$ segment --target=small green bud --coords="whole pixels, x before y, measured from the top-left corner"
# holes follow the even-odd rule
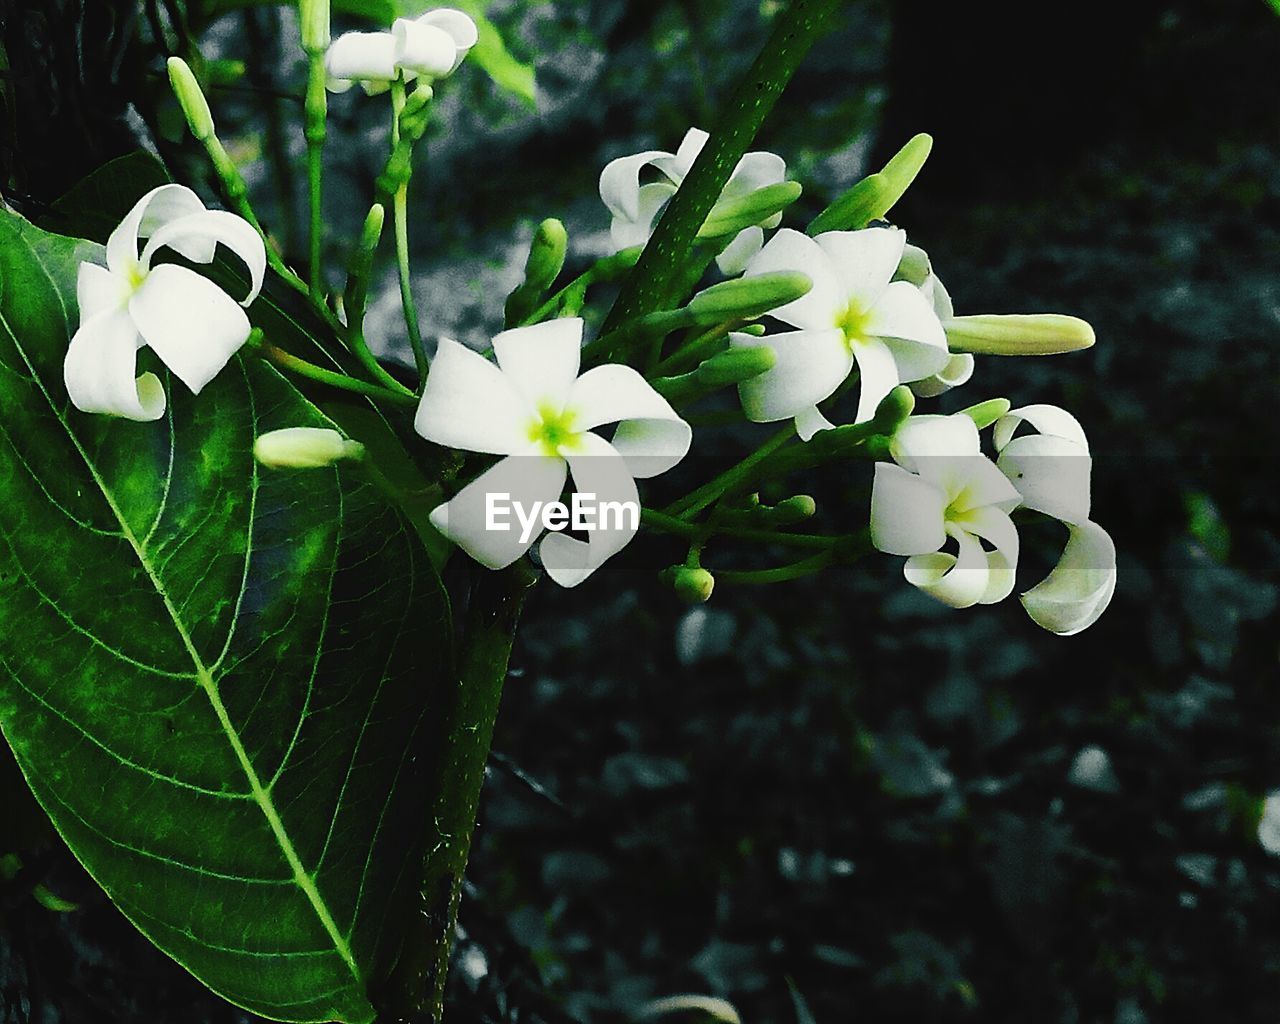
[[[980,431],[992,425],[1007,414],[1011,408],[1011,402],[1004,398],[994,398],[965,408],[960,412],[972,418]]]
[[[1002,315],[991,314],[954,317],[944,323],[949,347],[954,352],[967,352],[976,354],[1014,356],[1057,355],[1086,349],[1095,344],[1096,338],[1093,329],[1086,321],[1075,317],[1057,314]]]
[[[721,387],[735,385],[754,378],[772,369],[776,362],[776,353],[772,348],[762,346],[758,347],[730,348],[711,357],[701,363],[696,372],[698,382],[711,387]]]
[[[168,58],[167,67],[172,89],[183,111],[193,136],[200,142],[205,142],[215,135],[214,124],[207,101],[193,72],[183,59],[177,56]]]
[[[335,430],[323,428],[294,427],[271,431],[258,437],[254,445],[254,456],[261,465],[276,468],[321,468],[343,459],[362,459],[364,454],[364,445],[345,438]]]
[[[667,572],[671,585],[681,600],[689,604],[704,603],[709,600],[714,589],[715,581],[711,573],[705,569],[681,565],[672,567]]]
[[[562,222],[554,218],[549,218],[541,223],[534,235],[526,262],[524,281],[511,292],[506,301],[505,310],[506,324],[513,325],[520,323],[533,312],[542,296],[550,287],[563,269],[567,250],[567,232]]]
[[[911,414],[914,409],[915,397],[910,388],[904,385],[898,385],[881,400],[870,422],[871,427],[875,433],[891,438]]]
[[[330,0],[298,0],[302,48],[309,54],[320,54],[327,50],[330,44]]]
[[[804,296],[812,289],[812,280],[805,274],[797,272],[779,272],[726,281],[710,287],[695,295],[685,308],[693,316],[695,325],[713,325],[740,318],[752,319]]]
[[[744,325],[744,326],[738,329],[738,333],[741,333],[756,337],[764,336],[766,329],[765,324],[755,323]]]
[[[814,235],[833,230],[855,230],[865,227],[871,222],[884,217],[901,198],[913,182],[930,154],[933,141],[931,136],[922,133],[915,136],[892,157],[881,170],[859,181],[818,215],[809,226],[808,233]]]
[[[810,518],[816,514],[816,503],[813,497],[805,494],[793,496],[777,503],[769,510],[768,517],[770,522],[780,525],[785,525]]]
[[[243,60],[233,59],[211,59],[204,62],[204,70],[206,81],[212,86],[223,86],[238,83],[246,74],[246,65]]]
[[[380,204],[376,203],[370,208],[363,225],[360,243],[360,250],[372,253],[379,243],[385,220],[385,208]]]
[[[696,236],[701,239],[720,238],[736,234],[745,228],[764,223],[779,214],[800,197],[803,191],[800,182],[786,181],[766,186],[740,197],[728,200],[723,200],[715,205]]]

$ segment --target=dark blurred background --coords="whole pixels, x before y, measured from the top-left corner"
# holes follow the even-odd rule
[[[936,136],[934,158],[893,217],[932,255],[961,312],[1068,311],[1096,325],[1097,348],[1058,360],[988,360],[944,409],[996,395],[1068,406],[1086,426],[1094,451],[1094,515],[1118,541],[1121,583],[1106,616],[1068,641],[1039,632],[1015,602],[956,614],[913,592],[890,557],[777,588],[718,590],[709,606],[682,609],[649,571],[605,573],[578,592],[539,589],[516,648],[486,793],[451,998],[453,1021],[619,1022],[647,999],[690,990],[728,998],[748,1024],[942,1022],[1271,1024],[1280,1012],[1280,859],[1258,841],[1262,798],[1280,785],[1280,491],[1277,470],[1280,363],[1280,13],[1267,0],[1083,1],[1068,5],[850,3],[801,71],[757,144],[784,155],[806,190],[798,223],[921,130]],[[650,146],[673,149],[690,123],[704,126],[762,42],[780,5],[769,0],[509,0],[488,6],[515,57],[538,68],[536,112],[469,67],[448,84],[412,188],[418,295],[430,331],[479,340],[496,330],[534,224],[554,214],[569,224],[575,265],[606,251],[608,223],[594,184],[607,159]],[[190,181],[204,174],[165,95],[161,56],[191,34],[209,59],[245,59],[248,73],[211,94],[222,134],[248,170],[275,235],[298,251],[301,197],[272,184],[298,168],[300,71],[291,11],[252,7],[209,19],[175,1],[9,0],[3,13],[0,173],[10,200],[37,211],[95,166],[148,140]],[[0,764],[5,810],[0,867],[0,1021],[242,1021],[136,936],[26,808],[9,763]],[[386,131],[382,107],[354,93],[335,99],[330,193],[335,257],[363,215]],[[793,486],[819,495],[822,528],[848,527],[842,508],[865,508],[867,475],[856,467]],[[397,351],[398,298],[386,267],[371,327],[383,349]],[[1064,538],[1052,529],[1025,535],[1024,587],[1048,570]]]

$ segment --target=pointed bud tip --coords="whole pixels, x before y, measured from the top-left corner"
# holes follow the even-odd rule
[[[190,67],[182,58],[174,56],[167,60],[167,69],[172,89],[185,116],[193,136],[199,141],[204,142],[216,134],[209,106],[196,77]]]
[[[322,468],[344,459],[361,459],[364,455],[364,446],[357,442],[346,439],[334,429],[296,427],[276,430],[261,435],[254,441],[254,458],[262,465],[273,468]]]

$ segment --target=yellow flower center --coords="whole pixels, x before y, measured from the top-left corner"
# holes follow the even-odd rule
[[[577,416],[576,410],[570,409],[559,410],[546,404],[539,407],[537,418],[531,421],[528,431],[529,439],[538,445],[546,455],[560,455],[562,447],[574,448],[578,446],[581,432],[574,427]]]
[[[145,280],[147,276],[147,271],[143,266],[141,262],[134,262],[129,268],[127,272],[127,282],[130,295],[137,290]]]
[[[835,326],[841,330],[845,337],[846,344],[851,347],[868,339],[867,329],[870,319],[870,313],[862,308],[857,302],[851,302],[841,314],[837,317]]]

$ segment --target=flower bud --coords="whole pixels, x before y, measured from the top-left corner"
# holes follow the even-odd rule
[[[734,235],[745,228],[761,224],[778,215],[802,195],[802,187],[798,181],[784,181],[757,189],[743,196],[720,201],[713,208],[697,235],[702,239],[718,238]]]
[[[979,430],[989,427],[1005,416],[1009,412],[1011,405],[1010,400],[1003,398],[995,398],[971,406],[961,410],[962,414],[969,416],[975,423]]]
[[[1092,347],[1096,339],[1092,327],[1085,321],[1075,317],[1058,314],[1003,315],[990,314],[953,317],[944,323],[949,346],[953,352],[1011,356],[1030,356],[1064,354]]]
[[[856,230],[865,227],[872,221],[883,218],[909,188],[926,161],[932,148],[932,137],[923,133],[915,136],[887,162],[882,170],[859,181],[823,211],[808,227],[808,234],[814,235],[833,230]]]
[[[701,363],[696,372],[699,382],[712,387],[721,387],[735,385],[758,376],[773,368],[776,362],[776,353],[772,348],[761,346],[757,347],[737,347],[728,349],[713,356]]]
[[[779,502],[766,510],[766,520],[770,523],[776,525],[787,525],[807,519],[816,514],[816,503],[812,495],[800,494],[788,498]]]
[[[192,70],[181,57],[169,57],[167,67],[172,89],[183,111],[193,136],[198,141],[205,142],[215,134],[214,124],[207,101]]]
[[[872,429],[877,433],[891,438],[909,417],[914,409],[915,397],[910,388],[904,385],[898,385],[889,392],[879,404],[870,422]]]
[[[778,272],[726,281],[699,292],[689,302],[686,308],[693,318],[695,325],[712,325],[735,319],[752,319],[806,295],[812,289],[812,280],[805,274],[797,272]]]
[[[364,454],[364,445],[345,438],[335,430],[324,428],[293,427],[271,431],[258,437],[254,445],[254,456],[261,465],[276,468],[321,468],[343,459],[361,459]]]
[[[709,600],[714,589],[715,581],[711,573],[705,569],[681,565],[671,567],[667,572],[671,585],[682,601],[689,604],[700,604]]]
[[[324,52],[330,44],[330,0],[298,0],[302,48],[309,54],[319,54]]]
[[[505,308],[506,322],[511,325],[521,322],[533,311],[540,298],[550,287],[563,269],[567,248],[567,232],[562,222],[554,218],[549,218],[541,223],[534,235],[526,262],[524,280],[508,297]]]

